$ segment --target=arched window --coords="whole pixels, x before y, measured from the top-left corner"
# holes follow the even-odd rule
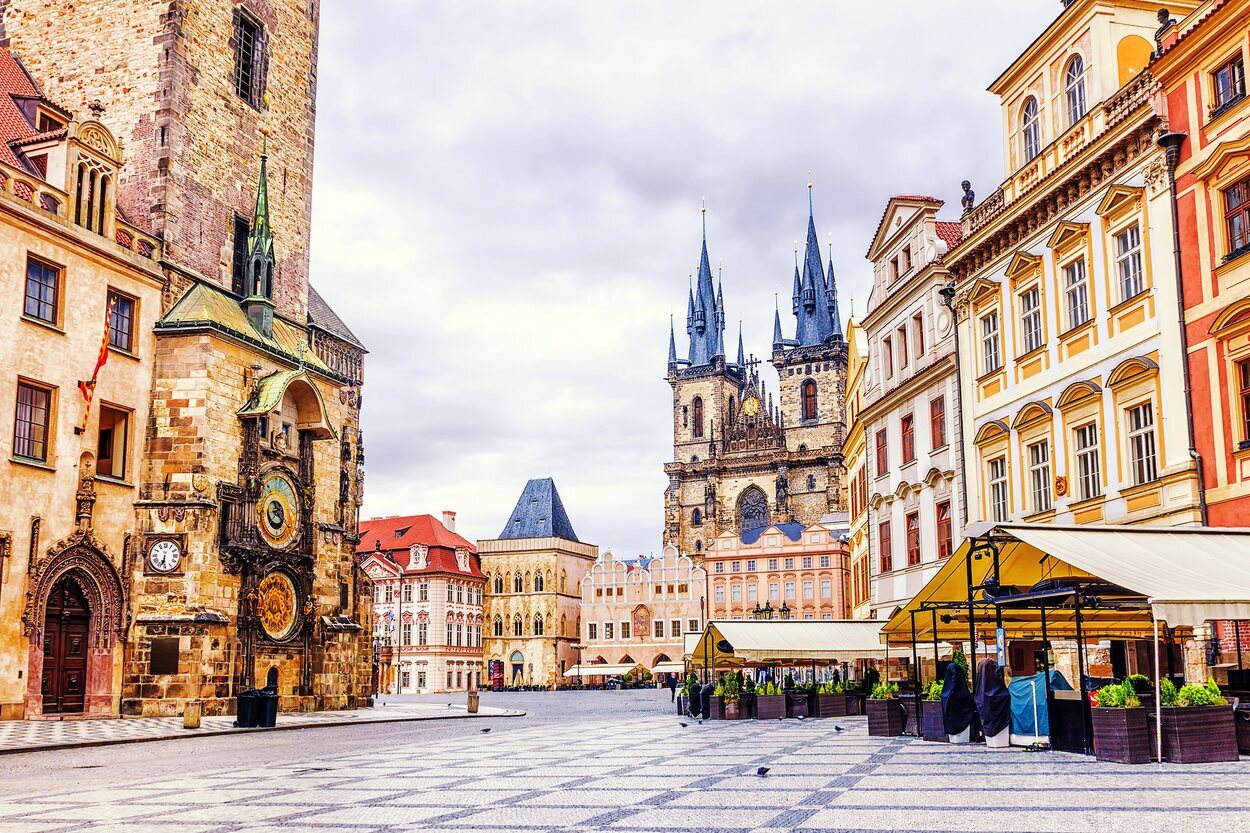
[[[560,578],[560,592],[562,593],[566,592],[567,575],[567,571],[562,571]]]
[[[817,387],[814,380],[809,379],[803,382],[802,389],[802,416],[803,420],[815,420],[817,416]]]
[[[1085,70],[1083,58],[1079,55],[1075,55],[1068,64],[1065,76],[1065,88],[1068,122],[1070,127],[1084,117],[1086,109]]]
[[[702,552],[703,548],[703,544],[701,540],[696,540],[695,545],[695,552]]]
[[[542,617],[536,614],[533,624],[533,634],[540,636],[544,634],[544,623]]]
[[[515,636],[523,636],[523,622],[520,616],[518,615],[514,617],[513,631]]]
[[[502,573],[494,576],[494,593],[501,594],[504,592],[504,581]]]
[[[495,637],[499,637],[503,636],[503,622],[501,617],[496,616],[494,620],[493,632]]]
[[[693,419],[692,430],[693,437],[704,437],[704,407],[702,397],[695,397],[692,404]]]
[[[731,395],[729,398],[729,424],[736,424],[736,412],[737,410],[735,397]]]
[[[702,522],[702,513],[700,509],[696,508],[692,511],[691,521],[693,526],[701,526]]]
[[[807,487],[809,491],[814,491],[816,488],[816,479],[814,475],[808,475],[807,480]]]
[[[542,592],[545,588],[544,576],[540,573],[535,573],[533,581],[533,588],[535,592]]]
[[[754,485],[745,490],[739,500],[738,508],[739,533],[769,525],[770,517],[767,498],[762,490]]]
[[[513,592],[518,593],[523,592],[524,587],[522,574],[519,572],[513,576]]]
[[[1036,98],[1030,97],[1024,105],[1021,115],[1021,127],[1022,131],[1025,161],[1032,160],[1041,150],[1039,106]]]

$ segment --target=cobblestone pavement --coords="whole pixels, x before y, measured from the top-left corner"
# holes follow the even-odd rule
[[[198,731],[184,728],[182,717],[5,721],[0,721],[0,754],[38,750],[122,743],[262,731],[234,727],[234,716],[205,716]],[[469,715],[464,705],[406,702],[383,707],[341,711],[282,713],[277,718],[278,729],[287,729],[433,719],[498,717],[520,715],[519,711],[485,707],[476,715]]]
[[[168,755],[164,772],[136,779],[121,767],[73,784],[46,776],[38,787],[28,778],[12,791],[0,766],[0,832],[120,831],[198,833],[305,831],[312,833],[394,833],[398,831],[725,831],[763,833],[786,831],[1052,831],[1065,833],[1193,830],[1250,831],[1250,761],[1220,765],[1127,767],[1060,753],[999,752],[903,739],[868,738],[864,717],[798,721],[686,723],[670,713],[667,693],[628,693],[518,695],[510,704],[542,717],[488,720],[446,728],[458,734],[419,742],[422,730],[441,727],[401,724],[409,741],[388,745],[387,726],[315,730],[321,740],[301,757],[257,767],[241,754],[234,765],[180,766],[181,753],[203,741],[141,745]],[[377,731],[373,747],[336,750],[333,737]],[[509,703],[508,696],[496,695],[493,704]]]

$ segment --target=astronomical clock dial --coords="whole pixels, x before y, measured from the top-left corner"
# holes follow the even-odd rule
[[[754,396],[751,396],[743,401],[742,408],[744,413],[748,416],[755,416],[760,411],[760,401],[758,397]]]
[[[171,539],[160,539],[151,544],[148,551],[147,557],[150,568],[156,572],[167,573],[174,571],[179,566],[182,555],[179,544]]]
[[[296,540],[299,528],[299,501],[294,485],[288,476],[279,471],[272,471],[264,476],[257,506],[258,527],[262,537],[274,549],[286,549]]]
[[[284,572],[275,571],[268,574],[260,583],[258,589],[256,615],[266,635],[275,641],[284,641],[293,636],[298,626],[297,610],[298,606],[298,594],[293,580]]]

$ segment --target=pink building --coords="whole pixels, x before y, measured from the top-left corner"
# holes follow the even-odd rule
[[[474,544],[455,533],[455,512],[444,512],[442,522],[430,515],[388,517],[361,521],[357,553],[363,571],[374,583],[375,690],[380,693],[421,693],[460,690],[480,686],[482,666],[482,599],[485,580]]]

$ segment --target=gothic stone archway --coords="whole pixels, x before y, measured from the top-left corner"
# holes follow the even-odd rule
[[[761,489],[753,485],[743,491],[738,502],[738,529],[739,535],[748,530],[768,526],[771,521],[767,497]]]
[[[122,642],[124,594],[118,574],[109,559],[85,536],[77,535],[55,548],[33,578],[23,616],[23,628],[30,641],[26,709],[27,716],[58,711],[80,711],[87,714],[112,714],[116,663],[115,650]],[[48,680],[49,699],[45,710],[45,665],[50,663],[56,678]],[[81,701],[77,692],[66,692],[67,687],[80,689]],[[77,681],[69,680],[67,675],[81,674]],[[47,626],[50,618],[55,620],[51,629]],[[85,657],[74,652],[85,651]]]

